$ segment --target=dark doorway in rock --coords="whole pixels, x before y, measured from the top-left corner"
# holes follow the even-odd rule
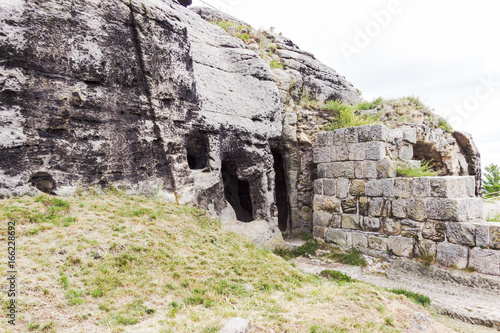
[[[45,193],[51,194],[55,194],[54,192],[56,189],[56,185],[55,181],[49,173],[45,172],[37,172],[31,176],[29,182],[35,187],[39,190]]]
[[[288,195],[286,185],[286,179],[284,163],[283,159],[281,155],[278,151],[272,150],[274,160],[275,180],[275,187],[276,203],[278,211],[278,220],[279,228],[283,233],[288,229],[289,215]]]
[[[186,148],[187,152],[187,159],[190,170],[198,170],[205,169],[208,165],[208,141],[205,135],[199,134],[194,134],[196,135],[191,135],[188,139]]]
[[[222,164],[222,176],[224,184],[224,191],[225,199],[230,203],[234,210],[238,221],[245,222],[249,222],[253,221],[253,207],[250,192],[250,185],[248,181],[238,179],[236,171],[237,170],[235,162],[225,161]]]
[[[414,159],[417,160],[430,162],[430,165],[434,171],[440,172],[439,176],[444,176],[448,174],[447,169],[443,162],[442,157],[439,151],[437,151],[433,144],[428,143],[419,141],[413,146],[414,154]]]

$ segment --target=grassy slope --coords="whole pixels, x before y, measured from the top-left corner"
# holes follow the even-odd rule
[[[404,298],[361,283],[338,283],[301,273],[281,258],[251,245],[243,238],[221,230],[218,222],[209,218],[200,210],[165,203],[143,197],[129,196],[114,192],[66,198],[62,201],[48,196],[5,199],[0,201],[1,236],[0,275],[6,276],[6,221],[17,220],[17,269],[20,273],[18,325],[10,331],[79,332],[215,332],[230,318],[238,316],[250,319],[254,323],[253,332],[267,332],[270,327],[277,332],[388,332],[407,331],[415,311],[426,312],[422,308]],[[7,300],[6,293],[0,293],[0,300],[4,305]],[[0,327],[10,327],[2,315]],[[437,323],[434,329],[448,331]],[[6,279],[1,279],[0,286],[5,289]]]

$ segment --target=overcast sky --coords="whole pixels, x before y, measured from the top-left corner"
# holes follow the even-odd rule
[[[227,13],[245,21],[255,28],[275,27],[275,32],[281,32],[301,48],[314,54],[317,58],[343,75],[363,93],[363,98],[370,100],[377,97],[394,98],[405,96],[418,96],[424,103],[449,120],[454,128],[472,134],[482,155],[483,167],[491,163],[500,164],[500,18],[500,0],[343,0],[300,1],[296,0],[205,0],[210,4]],[[193,0],[193,5],[203,5],[200,0]]]

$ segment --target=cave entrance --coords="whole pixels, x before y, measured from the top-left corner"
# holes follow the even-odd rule
[[[236,172],[237,168],[235,163],[230,161],[224,161],[222,164],[222,175],[224,186],[224,195],[226,200],[230,203],[236,214],[237,220],[243,222],[249,222],[253,221],[253,210],[252,201],[250,193],[250,185],[248,181],[238,179]]]
[[[413,146],[414,154],[414,160],[426,161],[430,162],[430,165],[434,171],[440,172],[439,176],[444,176],[448,174],[447,168],[443,162],[442,157],[439,151],[437,151],[433,144],[428,143],[419,141]]]
[[[205,169],[208,165],[208,141],[205,135],[199,134],[194,134],[196,135],[191,135],[188,139],[186,147],[187,153],[187,159],[190,170],[200,170]]]
[[[289,217],[288,192],[287,194],[286,179],[283,157],[278,151],[272,150],[272,154],[274,159],[275,181],[275,188],[276,202],[278,213],[278,222],[279,228],[283,233],[288,229]]]

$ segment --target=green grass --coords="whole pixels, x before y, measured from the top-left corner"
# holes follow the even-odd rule
[[[292,250],[279,248],[274,251],[275,254],[282,257],[287,260],[309,254],[314,255],[317,250],[318,250],[320,246],[318,242],[317,241],[313,239],[309,239],[307,242],[296,249]]]
[[[489,222],[500,222],[500,215],[487,215],[486,221],[487,220]]]
[[[284,69],[284,66],[280,61],[272,60],[269,64],[271,68],[277,68]]]
[[[415,293],[404,289],[399,288],[397,289],[390,289],[389,291],[395,294],[399,295],[403,295],[405,296],[409,299],[420,305],[425,306],[426,306],[430,305],[431,301],[432,300],[428,297],[419,293]]]
[[[453,133],[453,128],[451,126],[444,118],[440,117],[438,118],[439,128],[440,128],[444,131],[448,133]]]
[[[356,109],[359,110],[369,110],[377,108],[378,106],[382,104],[384,100],[383,99],[382,97],[379,97],[370,102],[362,102],[358,103]]]
[[[403,164],[398,165],[396,171],[397,176],[400,177],[418,177],[435,176],[439,175],[439,172],[433,170],[431,165],[431,161],[422,161],[422,162],[420,167],[414,167]]]
[[[350,277],[338,271],[332,270],[323,270],[319,275],[328,279],[334,280],[340,282],[351,282],[355,281]]]
[[[335,260],[340,263],[356,266],[366,267],[367,263],[365,258],[364,258],[359,250],[354,248],[351,248],[348,252],[332,253],[329,257],[334,260]]]
[[[402,331],[408,324],[408,314],[412,311],[403,301],[396,299],[388,292],[359,282],[341,283],[302,273],[284,260],[270,252],[256,247],[244,238],[222,230],[219,222],[198,209],[164,202],[151,198],[110,192],[96,193],[82,193],[76,197],[61,198],[45,196],[1,199],[0,204],[0,240],[5,241],[7,221],[15,214],[20,254],[16,264],[19,271],[29,273],[23,281],[23,288],[31,291],[18,297],[20,316],[17,323],[27,331],[55,332],[65,330],[69,327],[78,330],[140,331],[205,332],[217,330],[231,317],[246,317],[256,324],[282,332],[308,332],[314,325],[335,332],[348,331],[357,321],[360,328],[375,332],[385,332],[385,317],[395,317],[394,327]],[[315,253],[319,245],[314,240],[310,240],[294,254]],[[380,305],[387,309],[384,315],[372,311],[360,319],[357,314]],[[59,220],[69,217],[75,220],[65,227]],[[0,303],[6,303],[6,293],[0,293]],[[347,279],[332,273],[328,276],[343,281]],[[0,321],[0,327],[8,327],[4,316]],[[338,303],[347,309],[345,313],[338,312]],[[27,233],[35,226],[40,230],[35,234]],[[5,265],[0,265],[0,273],[5,274]],[[40,214],[40,220],[33,221],[34,214]],[[5,288],[7,281],[0,281],[0,287]]]
[[[336,100],[327,102],[323,105],[319,106],[321,110],[326,111],[331,114],[334,118],[325,128],[325,130],[333,130],[341,128],[345,128],[358,126],[375,124],[378,123],[378,119],[376,115],[360,115],[358,111],[363,110],[370,107],[381,102],[378,99],[371,103],[362,103],[358,105],[352,105],[348,103]]]

